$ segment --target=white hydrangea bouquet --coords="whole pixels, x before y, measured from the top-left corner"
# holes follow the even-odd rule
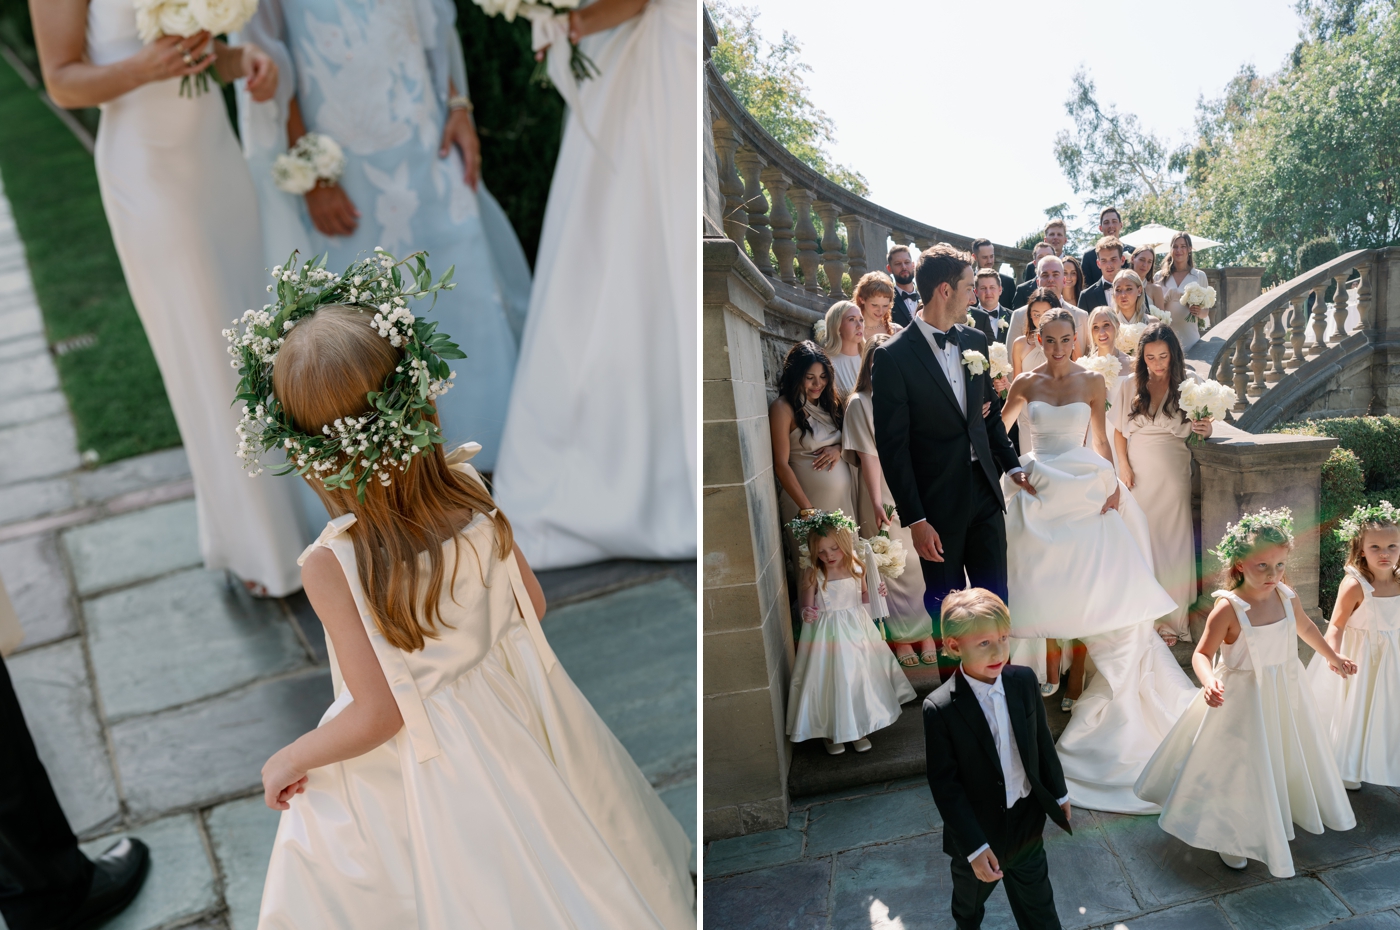
[[[1192,314],[1199,328],[1203,331],[1210,327],[1210,322],[1207,314],[1200,313],[1200,311],[1209,309],[1215,306],[1217,299],[1216,291],[1211,286],[1203,286],[1193,281],[1186,286],[1181,295],[1180,301]]]
[[[575,45],[569,41],[567,13],[580,5],[580,0],[549,0],[545,2],[527,2],[523,0],[474,0],[488,16],[500,16],[511,23],[518,15],[530,21],[532,28],[532,47],[536,52],[543,48],[568,46],[570,50],[569,68],[577,84],[599,73],[596,65]],[[531,79],[545,85],[552,83],[548,75],[547,58],[538,64]]]
[[[1009,378],[1014,370],[1009,357],[1007,348],[1004,343],[994,343],[989,346],[989,362],[992,379]],[[1009,391],[999,391],[999,396],[1004,399]]]
[[[1099,375],[1104,379],[1107,390],[1105,405],[1106,411],[1112,407],[1111,397],[1122,367],[1121,362],[1116,355],[1096,355],[1094,356],[1082,356],[1076,360],[1076,364],[1085,369]]]
[[[278,156],[274,162],[271,170],[276,186],[283,191],[300,196],[312,190],[321,179],[334,184],[342,175],[346,160],[343,150],[333,139],[320,133],[308,132],[301,136],[288,152]]]
[[[1138,349],[1139,342],[1146,329],[1146,323],[1127,323],[1120,325],[1115,342],[1115,347],[1126,354],[1134,357]]]
[[[1232,410],[1236,402],[1237,396],[1234,390],[1214,380],[1196,381],[1188,379],[1179,386],[1180,405],[1190,420],[1222,419]],[[1188,438],[1188,444],[1198,444],[1205,441],[1193,432]]]
[[[906,551],[901,540],[889,536],[885,530],[875,536],[862,541],[869,546],[875,557],[876,567],[881,578],[885,580],[894,580],[902,575],[906,566]]]
[[[238,31],[252,18],[257,8],[257,0],[134,0],[138,36],[145,45],[164,35],[189,37],[205,29],[214,36]],[[185,76],[180,83],[180,95],[190,97],[202,94],[209,90],[211,68],[192,76]]]

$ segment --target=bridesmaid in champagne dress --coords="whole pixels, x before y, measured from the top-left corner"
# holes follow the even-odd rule
[[[1194,266],[1194,249],[1190,235],[1180,231],[1171,239],[1170,250],[1157,279],[1163,293],[1163,309],[1171,315],[1171,327],[1179,339],[1183,351],[1189,351],[1200,338],[1200,329],[1195,319],[1189,315],[1187,309],[1179,300],[1188,283],[1196,283],[1204,288],[1209,282],[1204,272]]]
[[[1115,437],[1120,477],[1146,514],[1150,533],[1154,571],[1158,581],[1177,604],[1174,610],[1156,621],[1157,630],[1168,645],[1191,640],[1187,612],[1196,598],[1197,572],[1191,512],[1191,453],[1185,441],[1193,432],[1204,439],[1211,434],[1211,420],[1189,421],[1179,405],[1179,385],[1188,378],[1183,352],[1172,328],[1156,322],[1143,334],[1133,375],[1120,379],[1118,394],[1109,411],[1118,432]],[[1143,398],[1137,386],[1145,380],[1147,398]]]
[[[770,406],[769,415],[774,465],[783,492],[780,496],[781,521],[786,525],[803,510],[815,508],[826,511],[840,510],[848,516],[855,516],[855,487],[852,470],[842,456],[843,405],[836,392],[834,375],[830,360],[814,342],[806,341],[794,345],[786,355],[780,377],[779,396]],[[786,534],[797,563],[797,550],[790,534]]]
[[[266,475],[250,481],[235,454],[239,411],[229,404],[237,389],[222,330],[249,308],[262,307],[267,297],[256,194],[219,92],[181,97],[180,80],[210,66],[201,56],[208,50],[223,81],[247,78],[249,93],[260,100],[272,96],[278,83],[276,67],[264,53],[250,45],[230,47],[202,33],[186,39],[166,35],[144,45],[139,37],[132,0],[67,0],[34,6],[34,28],[47,91],[56,104],[69,108],[102,106],[94,156],[102,200],[129,291],[156,359],[193,473],[201,552],[207,568],[233,571],[255,594],[285,595],[301,588],[297,556],[311,535],[299,516],[294,480]]]
[[[822,327],[820,343],[832,364],[837,394],[844,401],[855,387],[862,361],[862,350],[865,342],[864,317],[861,309],[855,302],[842,300],[835,303],[828,309],[824,320],[817,326]]]
[[[880,467],[874,432],[871,373],[874,349],[890,337],[879,333],[867,345],[854,390],[847,400],[842,433],[842,445],[847,462],[854,468],[858,479],[855,494],[860,536],[869,540],[883,530],[903,544],[906,560],[905,570],[895,579],[881,572],[887,591],[885,599],[889,615],[886,621],[887,636],[901,665],[913,668],[920,664],[937,665],[937,651],[930,617],[924,604],[925,585],[910,531],[902,525],[897,512],[886,515],[884,504],[893,506],[894,500]]]

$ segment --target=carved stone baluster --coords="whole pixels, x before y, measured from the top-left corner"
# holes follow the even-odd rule
[[[1334,275],[1335,287],[1333,316],[1336,329],[1331,343],[1334,345],[1338,344],[1346,338],[1345,326],[1348,313],[1347,291],[1345,286],[1349,273]]]
[[[797,211],[796,228],[797,261],[803,277],[802,287],[809,293],[820,294],[821,290],[817,280],[817,273],[820,257],[818,250],[818,235],[812,219],[812,207],[814,198],[811,191],[801,188],[792,188],[788,194]]]
[[[744,203],[747,214],[747,228],[746,238],[754,261],[759,270],[769,277],[773,274],[771,248],[773,237],[768,218],[769,205],[760,185],[761,175],[764,164],[762,157],[755,151],[742,146],[735,155],[735,160],[744,180]]]
[[[822,255],[822,262],[828,281],[827,296],[840,299],[845,296],[842,286],[842,278],[845,268],[844,256],[838,231],[838,217],[836,204],[824,201],[814,202],[814,208],[822,222],[823,230],[821,241]]]
[[[1265,322],[1262,318],[1253,324],[1253,337],[1250,347],[1250,358],[1249,363],[1253,373],[1253,380],[1250,384],[1248,390],[1249,396],[1261,396],[1266,389],[1265,371],[1268,359],[1269,342],[1265,334]]]
[[[1243,333],[1237,337],[1234,345],[1233,374],[1233,384],[1237,398],[1234,410],[1238,413],[1243,412],[1248,409],[1249,357],[1248,340]]]
[[[747,212],[744,207],[744,185],[735,167],[735,157],[739,144],[738,137],[728,122],[719,116],[712,119],[718,166],[720,190],[724,198],[724,209],[723,222],[726,235],[742,247],[747,231]]]
[[[853,288],[868,270],[865,237],[866,228],[864,220],[858,214],[841,214],[840,219],[847,231],[847,263]]]
[[[1292,298],[1292,312],[1290,317],[1291,341],[1291,353],[1287,364],[1288,370],[1295,370],[1302,366],[1305,360],[1305,327],[1308,317],[1306,306],[1306,294]]]
[[[1360,283],[1358,290],[1358,314],[1362,331],[1373,325],[1372,308],[1373,297],[1371,283],[1373,265],[1368,263],[1359,267]]]
[[[1227,346],[1226,351],[1222,352],[1219,358],[1216,370],[1213,375],[1216,380],[1223,385],[1232,386],[1234,379],[1234,369],[1231,352]]]
[[[788,208],[787,201],[791,180],[776,167],[770,166],[762,169],[761,178],[767,190],[771,206],[769,214],[773,238],[772,250],[776,260],[778,277],[787,284],[795,284],[794,262],[797,252],[794,236],[792,215]]]
[[[1320,356],[1325,351],[1326,345],[1325,337],[1326,325],[1326,303],[1325,298],[1326,284],[1319,284],[1312,289],[1314,300],[1312,312],[1313,317],[1312,324],[1314,340],[1309,349],[1309,354],[1314,357]]]
[[[1284,362],[1284,326],[1282,315],[1287,304],[1280,301],[1271,309],[1271,326],[1269,332],[1269,350],[1271,365],[1266,377],[1268,383],[1276,383],[1282,379],[1285,373]]]
[[[936,244],[936,240],[931,238],[914,238],[913,240],[916,251],[915,258],[916,262],[919,254]]]

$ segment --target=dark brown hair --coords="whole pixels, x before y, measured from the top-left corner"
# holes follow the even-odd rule
[[[1118,216],[1121,223],[1122,219],[1122,216],[1120,212],[1116,207],[1110,206],[1105,206],[1100,213],[1100,224],[1106,215],[1111,212]]]
[[[873,389],[873,381],[872,377],[875,349],[892,337],[884,333],[880,333],[871,337],[868,341],[863,352],[862,362],[852,393],[859,392],[871,397]]]
[[[934,290],[943,283],[954,284],[960,279],[964,271],[975,264],[973,257],[968,253],[957,249],[948,243],[939,243],[922,252],[916,265],[915,282],[920,299],[924,304],[928,303]]]
[[[1081,264],[1078,258],[1071,255],[1067,254],[1061,257],[1062,264],[1067,268],[1072,265],[1074,268],[1073,299],[1076,304],[1082,290],[1084,278]]]
[[[1147,416],[1151,408],[1151,399],[1148,387],[1148,372],[1144,356],[1146,347],[1153,342],[1164,342],[1169,346],[1170,360],[1167,374],[1168,390],[1161,409],[1169,414],[1180,412],[1180,385],[1186,378],[1183,350],[1176,335],[1170,326],[1158,320],[1148,325],[1140,339],[1136,354],[1135,367],[1135,394],[1130,407],[1129,417]]]
[[[825,389],[815,403],[832,417],[834,426],[839,430],[843,423],[844,406],[835,389],[835,379],[833,367],[827,354],[815,342],[805,340],[793,345],[784,358],[779,381],[779,394],[792,409],[795,423],[801,433],[808,434],[814,432],[803,409],[807,401],[803,383],[806,374],[812,365],[820,363],[823,367],[827,381]]]
[[[1063,306],[1061,297],[1050,287],[1037,287],[1029,296],[1025,306],[1026,312],[1026,335],[1028,336],[1038,331],[1038,326],[1030,310],[1031,306],[1037,303],[1047,303],[1052,310],[1059,309]]]
[[[1171,255],[1170,248],[1178,240],[1184,240],[1188,250],[1187,265],[1187,271],[1194,270],[1194,246],[1190,235],[1185,232],[1178,232],[1170,240],[1167,254],[1163,261],[1162,268],[1157,277],[1159,283],[1165,281],[1174,271],[1174,261]]]

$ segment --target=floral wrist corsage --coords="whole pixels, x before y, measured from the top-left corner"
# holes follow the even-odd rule
[[[330,137],[319,133],[309,132],[301,136],[288,152],[278,156],[272,167],[272,173],[276,186],[283,191],[296,195],[303,195],[314,188],[319,180],[334,184],[341,176],[345,163],[345,156],[340,146]]]

